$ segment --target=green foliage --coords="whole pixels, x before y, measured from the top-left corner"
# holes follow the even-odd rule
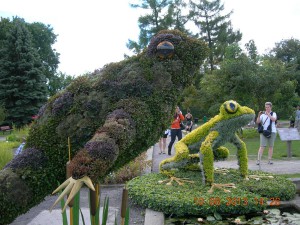
[[[14,154],[13,153],[13,149],[19,146],[20,142],[0,142],[0,169],[2,169],[6,164],[12,160]]]
[[[212,1],[190,1],[191,15],[192,19],[194,23],[199,29],[199,36],[205,40],[208,44],[210,51],[208,60],[209,68],[211,71],[215,69],[218,64],[223,60],[225,54],[226,48],[230,45],[234,43],[238,43],[241,39],[242,35],[239,30],[234,32],[229,18],[232,12],[224,15],[221,15],[224,9],[224,4],[221,4],[220,0],[214,0]]]
[[[171,185],[159,184],[161,180],[169,178],[161,174],[150,174],[140,177],[135,178],[128,183],[129,196],[133,202],[144,207],[165,213],[179,216],[190,215],[205,216],[216,212],[220,214],[236,214],[241,215],[261,211],[267,207],[267,201],[276,196],[283,200],[289,200],[295,197],[296,192],[294,184],[288,180],[275,175],[273,179],[267,178],[262,178],[259,180],[250,179],[249,181],[243,179],[237,170],[230,169],[228,173],[224,175],[220,173],[215,173],[215,182],[219,184],[232,183],[236,185],[236,189],[231,189],[227,193],[220,189],[214,189],[213,193],[208,192],[210,187],[203,185],[200,173],[188,171],[184,172],[176,172],[175,176],[179,178],[188,178],[195,182],[191,184],[178,185],[175,181]],[[264,175],[271,176],[272,174],[249,171],[249,175]],[[280,182],[280,187],[277,186]]]
[[[140,32],[138,41],[131,40],[129,39],[126,46],[135,53],[140,53],[149,44],[151,37],[157,33],[161,30],[168,29],[174,29],[179,30],[184,33],[189,33],[188,29],[185,26],[188,20],[188,14],[184,13],[187,4],[182,0],[141,0],[139,4],[129,4],[133,8],[138,8],[144,10],[147,14],[139,17],[138,21]],[[149,11],[152,13],[148,13]]]
[[[45,101],[47,92],[46,87],[46,80],[43,71],[43,67],[36,49],[33,48],[32,37],[26,26],[24,21],[18,18],[14,18],[12,27],[7,35],[7,39],[5,40],[6,46],[0,49],[0,100],[3,102],[8,114],[7,121],[14,124],[18,128],[30,123],[32,121],[32,117],[36,114],[38,110]]]
[[[299,97],[300,95],[300,40],[299,40],[292,38],[291,39],[281,40],[280,42],[276,43],[274,48],[270,51],[270,55],[275,55],[275,57],[284,63],[287,69],[291,74],[297,81],[297,86],[296,91]]]
[[[59,72],[59,73],[52,75],[51,79],[49,79],[48,89],[50,97],[56,94],[58,92],[66,88],[66,87],[76,78],[70,75],[66,75],[65,73]]]
[[[50,25],[46,25],[40,22],[36,22],[32,23],[26,23],[28,29],[32,36],[32,41],[34,49],[38,49],[38,53],[40,58],[42,61],[45,75],[48,81],[48,88],[50,95],[55,94],[50,92],[53,90],[55,86],[52,86],[52,82],[56,79],[56,75],[55,73],[58,67],[59,61],[59,55],[53,47],[57,39],[58,35],[54,34],[53,29]]]
[[[252,108],[256,111],[263,109],[265,101],[271,101],[274,105],[273,110],[282,118],[288,118],[290,112],[295,101],[295,96],[296,82],[294,78],[290,76],[283,63],[273,58],[262,58],[260,64],[259,64],[249,56],[239,50],[234,46],[228,49],[235,53],[228,54],[220,66],[220,69],[216,70],[211,74],[205,74],[200,83],[200,89],[197,94],[197,99],[198,105],[202,105],[203,108],[208,110],[209,115],[215,115],[217,108],[217,106],[227,99],[234,99],[244,105],[246,105]]]
[[[59,55],[56,51],[52,46],[55,44],[57,36],[53,31],[53,29],[50,25],[46,25],[40,22],[27,23],[23,20],[26,27],[30,33],[32,37],[32,47],[38,51],[37,53],[39,56],[43,65],[43,73],[47,79],[48,89],[52,96],[52,90],[57,88],[52,85],[54,81],[52,80],[56,80],[56,71],[58,67],[59,61]],[[7,41],[7,36],[6,34],[10,32],[13,27],[13,22],[15,18],[14,17],[12,22],[9,18],[0,18],[0,49],[2,49],[6,46],[5,42]]]
[[[51,97],[38,113],[38,117],[31,126],[24,151],[30,150],[26,157],[22,153],[20,161],[12,160],[9,167],[11,170],[8,176],[12,177],[24,185],[28,187],[29,192],[24,192],[24,199],[29,200],[21,207],[17,204],[9,205],[10,196],[6,193],[7,189],[3,190],[6,185],[4,177],[0,177],[0,189],[3,194],[0,198],[0,203],[4,197],[6,209],[14,208],[12,215],[6,222],[42,201],[45,196],[52,192],[58,181],[62,183],[65,176],[65,164],[69,160],[68,149],[68,138],[70,138],[71,152],[71,161],[70,166],[73,178],[88,176],[95,182],[128,163],[157,142],[161,134],[169,124],[170,119],[179,97],[178,93],[187,85],[191,84],[196,72],[205,58],[207,51],[207,47],[205,43],[189,37],[181,32],[175,31],[162,31],[150,42],[151,49],[146,49],[142,54],[130,58],[121,62],[108,64],[100,70],[77,78],[62,91]],[[170,40],[177,50],[172,59],[161,60],[156,57],[156,45],[161,40]],[[33,160],[37,162],[34,167],[30,164]],[[4,206],[0,204],[0,211]]]
[[[5,119],[7,115],[6,111],[3,105],[0,104],[0,124],[2,124],[2,123]]]

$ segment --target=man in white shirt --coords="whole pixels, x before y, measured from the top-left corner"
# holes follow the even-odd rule
[[[277,119],[277,115],[276,113],[271,111],[272,107],[272,103],[270,102],[266,102],[265,105],[265,110],[267,111],[260,111],[257,118],[256,122],[257,124],[261,123],[265,129],[263,130],[267,130],[271,122],[272,122],[271,127],[271,135],[270,137],[266,137],[263,133],[260,133],[260,147],[258,151],[258,154],[257,165],[260,165],[261,158],[264,150],[268,143],[269,147],[268,158],[268,164],[273,164],[272,159],[274,143],[276,138],[277,132],[275,123]]]

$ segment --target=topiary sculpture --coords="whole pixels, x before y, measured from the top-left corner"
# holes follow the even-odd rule
[[[65,166],[68,159],[68,138],[70,138],[72,160],[70,164],[72,179],[67,181],[78,187],[84,182],[90,186],[90,180],[95,182],[132,160],[144,151],[157,142],[161,134],[167,127],[171,118],[167,115],[171,115],[179,98],[181,90],[192,82],[207,54],[207,46],[203,42],[189,37],[178,31],[165,31],[158,33],[151,41],[148,47],[140,54],[117,63],[108,64],[102,69],[91,74],[79,77],[62,92],[50,98],[48,102],[41,108],[37,119],[31,128],[24,151],[4,168],[0,174],[0,224],[8,224],[18,215],[24,213],[40,202],[56,188],[58,182],[65,181]],[[169,42],[157,48],[162,41]]]
[[[232,142],[237,148],[237,156],[241,174],[245,178],[248,173],[248,162],[246,144],[237,136],[236,131],[243,126],[247,124],[254,119],[255,114],[253,110],[247,107],[239,105],[236,101],[231,100],[223,103],[220,108],[220,113],[206,123],[187,135],[185,137],[175,144],[175,148],[176,152],[174,157],[166,159],[160,163],[160,171],[165,174],[172,175],[172,169],[178,168],[187,169],[195,169],[199,164],[199,154],[189,154],[191,153],[188,146],[197,143],[201,143],[201,148],[200,146],[195,150],[200,151],[201,165],[203,165],[204,182],[211,184],[214,182],[214,169],[213,164],[214,158],[217,159],[227,158],[229,153],[228,149],[223,146],[226,142]],[[171,177],[171,180],[180,181],[174,177]],[[213,184],[213,186],[222,187],[222,185]],[[224,185],[224,187],[233,187],[231,183],[229,186]]]

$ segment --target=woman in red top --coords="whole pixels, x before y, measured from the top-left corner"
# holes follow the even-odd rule
[[[171,125],[171,140],[168,146],[168,155],[171,155],[171,150],[174,142],[175,142],[176,137],[177,135],[178,141],[182,139],[182,134],[180,126],[180,122],[184,120],[184,117],[178,106],[177,105],[176,110],[174,115],[174,119]]]

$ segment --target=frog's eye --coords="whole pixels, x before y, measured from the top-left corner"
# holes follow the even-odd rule
[[[159,58],[161,59],[165,59],[172,58],[174,54],[174,46],[171,42],[167,41],[162,41],[164,42],[160,42],[157,47],[157,53],[156,53]]]
[[[229,102],[225,102],[224,106],[225,110],[229,113],[235,113],[237,111],[238,107],[238,106],[237,102],[233,101],[227,101]]]

